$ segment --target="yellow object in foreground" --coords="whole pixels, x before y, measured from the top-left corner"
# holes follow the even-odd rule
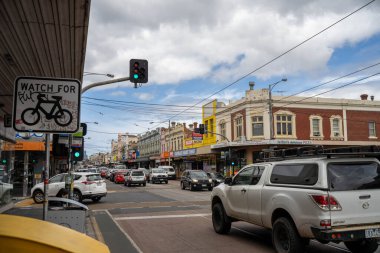
[[[106,245],[86,235],[76,231],[50,222],[24,217],[12,215],[0,214],[0,253],[22,253],[44,253],[48,252],[55,253],[84,253],[88,252],[95,253],[109,253],[110,251]]]

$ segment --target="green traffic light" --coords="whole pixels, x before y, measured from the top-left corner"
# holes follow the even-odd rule
[[[2,162],[4,164],[6,164],[7,160],[5,159],[3,159]]]
[[[137,74],[135,74],[133,75],[134,79],[138,79],[139,77],[139,75]]]
[[[79,152],[75,152],[74,155],[77,159],[80,155],[80,153]]]

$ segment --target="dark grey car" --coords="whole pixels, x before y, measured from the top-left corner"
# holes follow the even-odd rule
[[[207,188],[210,192],[213,188],[212,183],[212,179],[210,179],[206,173],[206,172],[199,170],[187,170],[185,171],[184,171],[181,177],[181,189],[183,189],[187,188],[191,191],[198,189],[202,190]]]

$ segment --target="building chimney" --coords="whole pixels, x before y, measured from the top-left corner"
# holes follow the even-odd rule
[[[371,97],[370,95],[371,101],[374,101],[374,96],[372,95]]]
[[[361,96],[360,94],[361,100],[367,100],[368,96],[367,94],[362,94]]]
[[[255,82],[251,81],[249,83],[249,90],[253,90],[255,85]]]
[[[183,123],[183,126],[185,130],[186,128],[186,123]]]
[[[199,123],[195,122],[193,124],[195,129],[196,127],[197,129],[198,124]]]
[[[193,129],[193,124],[189,124],[189,128],[192,129]]]
[[[171,122],[171,126],[174,127],[175,127],[176,123],[177,122]]]

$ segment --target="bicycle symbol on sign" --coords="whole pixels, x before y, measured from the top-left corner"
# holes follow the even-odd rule
[[[72,115],[70,111],[62,108],[59,102],[62,98],[62,96],[52,96],[53,100],[48,100],[45,94],[39,94],[37,97],[38,101],[35,108],[28,108],[23,111],[21,115],[21,118],[25,124],[31,126],[36,124],[41,118],[40,111],[45,115],[47,120],[54,119],[55,123],[62,127],[67,126],[72,122]],[[51,108],[50,112],[46,111],[40,104],[53,104],[52,108]]]

